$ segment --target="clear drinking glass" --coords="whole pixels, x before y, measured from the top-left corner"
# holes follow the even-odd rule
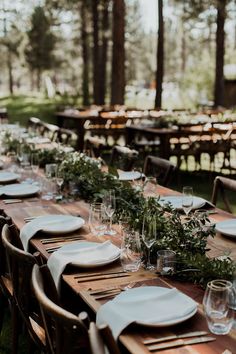
[[[228,281],[224,280],[213,280],[208,283],[204,296],[203,301],[203,305],[206,318],[209,329],[212,333],[219,335],[224,335],[229,333],[233,325],[234,317],[234,312],[231,306],[233,299],[234,294],[232,290],[232,283]]]
[[[157,270],[160,274],[164,275],[166,274],[173,273],[175,269],[175,262],[176,254],[174,251],[170,250],[159,250],[157,253]]]
[[[103,236],[106,230],[106,226],[104,222],[104,205],[101,203],[92,203],[91,205],[90,203],[89,220],[90,229],[92,233],[92,234],[96,236]]]
[[[141,245],[139,233],[134,231],[129,230],[125,231],[124,229],[123,237],[123,241],[121,247],[121,252],[120,259],[123,270],[127,272],[133,272],[137,271],[140,267],[142,260]]]
[[[37,175],[39,168],[39,156],[37,152],[33,152],[35,153],[32,153],[31,158],[31,167],[34,174]]]
[[[150,259],[150,252],[151,248],[154,244],[156,241],[157,232],[156,229],[156,217],[152,215],[146,214],[145,216],[144,214],[142,229],[142,237],[143,241],[147,248],[148,252],[148,258],[147,262],[146,269],[151,270],[155,270],[155,267],[151,264]]]
[[[188,216],[193,206],[193,188],[189,186],[185,186],[184,188],[183,186],[182,197],[182,207],[186,215]]]
[[[112,218],[115,211],[116,205],[116,201],[115,194],[114,190],[110,190],[108,191],[107,191],[103,198],[103,202],[104,208],[106,214],[109,218],[109,226],[106,232],[106,234],[111,235],[115,235],[116,233],[116,231],[112,229]]]

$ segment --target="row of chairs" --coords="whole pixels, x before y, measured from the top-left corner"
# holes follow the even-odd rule
[[[168,185],[176,172],[176,167],[169,161],[152,155],[148,155],[145,159],[142,171],[147,176],[151,175],[157,178],[158,183],[164,186]],[[139,151],[122,146],[116,145],[112,148],[108,165],[113,167],[128,171],[132,170],[139,159]],[[93,137],[89,137],[86,141],[85,151],[88,152],[91,157],[100,157],[102,150],[104,147],[101,140]]]
[[[23,250],[18,233],[10,218],[5,218],[1,216],[0,221],[2,238],[0,244],[1,255],[0,282],[0,286],[1,330],[3,321],[3,313],[7,300],[10,304],[12,328],[12,348],[11,353],[16,354],[18,351],[18,339],[22,328],[26,327],[27,331],[29,353],[33,353],[38,349],[45,353],[54,354],[106,354],[104,353],[116,354],[120,353],[119,349],[108,326],[105,325],[98,328],[94,322],[90,322],[86,312],[81,312],[78,316],[64,309],[62,305],[50,273],[46,265],[39,266],[40,259],[38,254],[31,254]]]
[[[78,138],[75,132],[71,130],[59,127],[59,126],[53,124],[47,123],[38,118],[34,117],[30,117],[28,121],[28,125],[27,127],[29,130],[34,132],[42,136],[47,137],[53,142],[57,142],[62,143],[66,145],[76,146],[76,143]]]

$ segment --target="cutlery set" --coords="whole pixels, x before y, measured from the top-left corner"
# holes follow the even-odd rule
[[[202,331],[194,331],[196,332],[191,332],[185,333],[178,335],[172,335],[160,338],[152,339],[143,341],[143,344],[146,345],[149,351],[153,351],[162,350],[166,349],[171,348],[188,345],[204,343],[212,341],[216,340],[215,339],[214,337],[207,336],[208,332]],[[186,340],[185,341],[186,338],[191,338]]]

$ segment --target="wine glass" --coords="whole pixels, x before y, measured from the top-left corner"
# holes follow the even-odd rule
[[[60,200],[64,199],[63,198],[62,191],[62,186],[64,182],[64,171],[60,165],[57,167],[56,174],[56,183],[58,187],[59,194],[57,195],[57,199]]]
[[[182,207],[187,217],[190,212],[193,206],[193,188],[189,186],[185,186],[184,188],[183,186],[182,201]]]
[[[157,232],[156,227],[156,217],[153,215],[146,214],[143,218],[142,231],[141,236],[142,234],[142,239],[144,243],[148,250],[148,258],[147,262],[146,269],[151,270],[155,270],[155,267],[151,264],[150,259],[150,253],[151,247],[155,244],[156,240],[156,236]]]
[[[115,193],[114,190],[110,190],[106,192],[103,198],[103,202],[104,208],[106,214],[109,219],[109,226],[106,232],[106,234],[111,235],[115,235],[116,233],[116,231],[112,229],[112,218],[115,211],[116,205]]]

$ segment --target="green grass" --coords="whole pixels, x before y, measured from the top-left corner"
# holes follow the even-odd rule
[[[0,107],[6,107],[8,112],[9,119],[10,123],[18,121],[23,127],[27,124],[28,118],[34,116],[51,123],[55,123],[55,119],[54,114],[57,109],[61,106],[68,105],[73,105],[77,102],[72,98],[55,97],[54,99],[48,99],[41,95],[36,96],[12,96],[0,98]]]

